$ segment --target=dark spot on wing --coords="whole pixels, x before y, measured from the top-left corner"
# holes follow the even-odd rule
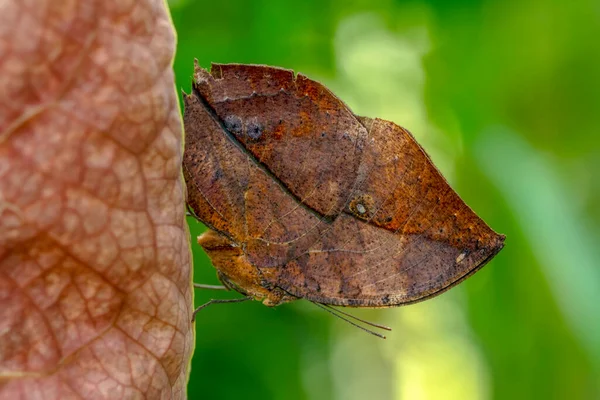
[[[263,132],[263,128],[262,125],[256,122],[249,122],[247,126],[247,133],[248,137],[254,140],[256,140],[260,138]]]
[[[230,116],[225,117],[224,122],[223,120],[224,125],[227,130],[235,135],[240,135],[242,132],[242,122],[240,118],[239,117],[232,115],[228,115]]]

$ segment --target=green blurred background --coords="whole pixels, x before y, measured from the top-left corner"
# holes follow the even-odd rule
[[[308,302],[302,301],[270,309],[257,302],[212,306],[200,313],[196,325],[196,346],[189,386],[190,399],[212,399],[600,399],[600,180],[596,179],[600,168],[600,5],[599,1],[481,1],[303,0],[299,1],[233,0],[210,1],[174,0],[169,3],[179,39],[175,67],[178,88],[189,91],[194,57],[206,68],[212,62],[260,63],[291,68],[324,83],[358,114],[389,119],[411,130],[464,200],[497,231],[507,235],[506,248],[483,270],[446,294],[420,304],[388,310],[356,310],[356,315],[392,326],[394,330],[384,342],[337,320]],[[195,282],[217,283],[214,269],[198,246],[194,246]],[[213,297],[238,297],[235,293],[196,292],[197,305]],[[195,238],[204,228],[190,220],[191,234]]]

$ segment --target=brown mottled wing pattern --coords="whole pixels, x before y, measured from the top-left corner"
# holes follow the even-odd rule
[[[383,307],[415,302],[442,292],[478,270],[503,248],[504,236],[493,232],[455,193],[408,131],[388,121],[358,117],[322,85],[292,71],[273,67],[231,64],[213,65],[210,73],[200,68],[196,68],[194,91],[185,101],[186,150],[184,170],[190,191],[188,202],[201,220],[242,248],[250,262],[257,267],[269,285],[280,288],[295,296],[326,304],[353,306]]]

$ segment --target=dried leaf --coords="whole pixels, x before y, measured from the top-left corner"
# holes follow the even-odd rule
[[[171,66],[174,49],[174,32],[163,1],[73,1],[33,0],[2,2],[0,10],[0,399],[67,399],[184,398],[192,348],[190,258],[183,212],[183,183],[181,177],[181,126]]]

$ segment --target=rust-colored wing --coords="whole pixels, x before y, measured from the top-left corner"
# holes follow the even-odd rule
[[[504,236],[493,232],[453,191],[409,132],[388,121],[358,117],[322,85],[292,71],[273,67],[231,64],[213,65],[210,73],[196,67],[194,92],[185,99],[186,146],[184,168],[189,194],[188,202],[199,218],[241,248],[246,261],[257,269],[265,287],[282,289],[293,296],[333,305],[381,307],[411,303],[441,293],[479,269],[503,248]]]

